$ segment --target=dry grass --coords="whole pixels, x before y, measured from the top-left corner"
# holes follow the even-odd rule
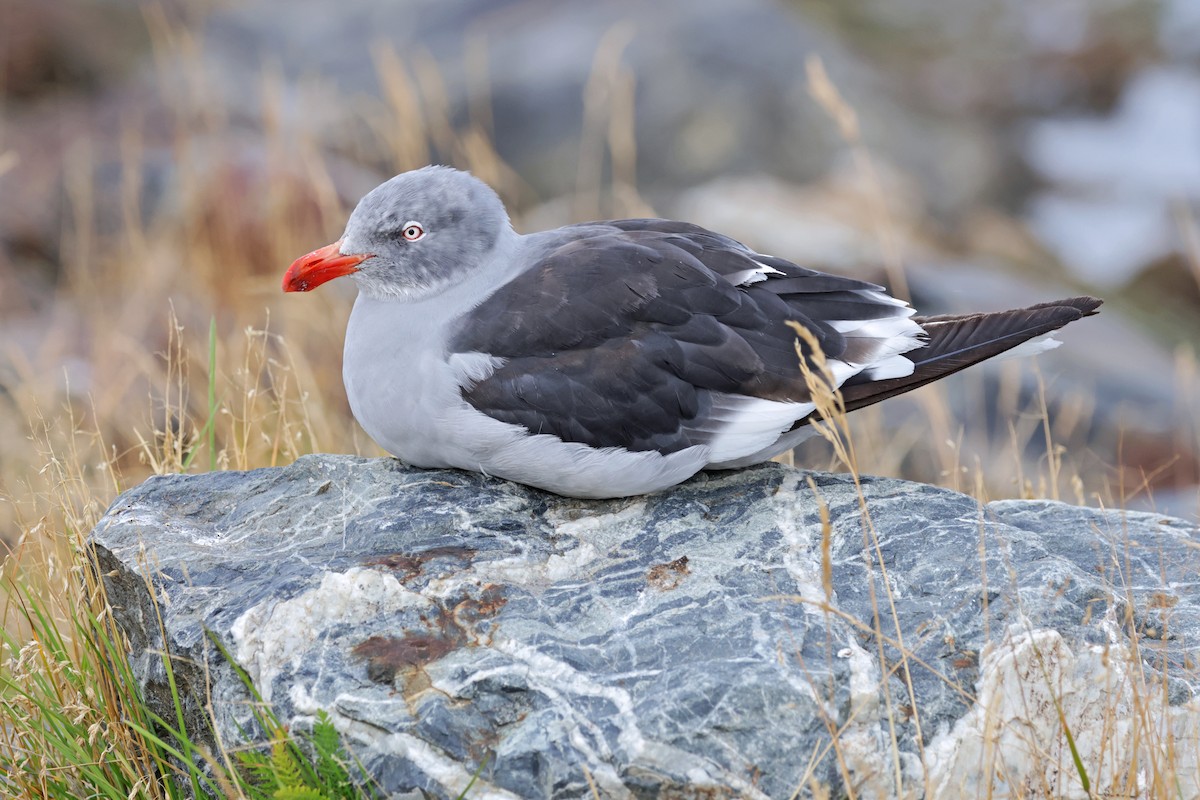
[[[1089,706],[1078,678],[1070,674],[1076,659],[1087,658],[1086,647],[1074,653],[1055,632],[1033,629],[1025,616],[1025,631],[1010,631],[975,656],[983,660],[978,686],[954,685],[975,716],[983,735],[982,757],[966,775],[927,755],[912,674],[923,669],[953,684],[941,669],[916,657],[912,641],[906,644],[877,531],[860,482],[856,441],[874,441],[876,418],[859,427],[849,419],[817,339],[804,327],[792,321],[801,368],[819,417],[812,426],[833,451],[834,467],[849,471],[857,488],[872,618],[870,626],[839,611],[833,594],[831,552],[832,527],[826,505],[814,481],[809,480],[822,521],[820,541],[823,600],[802,597],[774,598],[813,605],[825,615],[827,656],[833,658],[833,618],[865,632],[874,643],[879,693],[869,692],[860,704],[851,693],[849,713],[840,721],[824,718],[830,738],[827,750],[812,754],[793,795],[830,796],[830,790],[814,782],[814,767],[832,753],[848,796],[954,797],[974,786],[988,797],[1100,797],[1161,798],[1190,796],[1200,785],[1200,757],[1196,755],[1195,710],[1172,708],[1167,696],[1167,673],[1148,670],[1135,620],[1126,563],[1112,564],[1113,593],[1125,600],[1126,616],[1116,621],[1124,635],[1124,643],[1114,642],[1087,680],[1107,680],[1099,707]],[[1069,437],[1087,410],[1067,405],[1065,419],[1052,423],[1043,375],[1035,369],[1037,390],[1032,407],[1017,409],[1012,403],[1015,369],[1006,370],[1010,435],[1019,496],[1059,498],[1065,480],[1080,505],[1086,502],[1083,478],[1055,436]],[[879,695],[891,741],[887,754],[891,776],[853,770],[854,746],[848,746],[856,720],[872,716]],[[817,61],[809,61],[810,93],[830,114],[855,153],[859,169],[871,174],[870,154],[861,146],[855,117]],[[1004,471],[976,457],[973,469],[960,462],[962,432],[957,441],[947,436],[940,482],[988,501],[988,476]],[[905,779],[896,720],[910,718],[924,782],[917,786]],[[1115,494],[1111,483],[1090,498],[1104,505],[1116,495],[1121,509],[1136,493],[1149,492],[1152,476],[1144,475],[1132,491],[1120,470]],[[920,397],[930,428],[944,435],[950,432],[944,398],[926,389]],[[1036,477],[1023,475],[1022,445],[1040,434],[1047,454]],[[1196,364],[1189,351],[1179,351],[1177,367],[1181,387],[1190,387]],[[1182,222],[1196,274],[1197,234],[1191,217]],[[980,514],[980,563],[986,563],[990,525]],[[987,619],[987,568],[981,569],[980,602]],[[906,696],[894,698],[888,683],[893,676],[899,679]],[[881,230],[889,226],[882,197],[876,205]],[[1018,699],[1018,713],[1003,710],[1005,693]],[[1185,394],[1180,400],[1182,407],[1200,410],[1196,398]],[[1106,531],[1114,539],[1130,545],[1128,533]],[[1018,598],[1014,566],[1011,596]],[[884,648],[892,648],[899,656],[889,660]],[[888,449],[871,450],[873,458]]]
[[[340,354],[349,297],[337,288],[283,299],[277,286],[282,269],[296,256],[337,237],[351,201],[345,169],[294,126],[285,125],[279,78],[267,68],[262,77],[265,139],[247,151],[232,133],[226,110],[212,103],[193,32],[151,11],[147,19],[162,59],[193,53],[193,69],[177,73],[164,67],[163,101],[170,111],[171,200],[179,209],[148,222],[140,213],[145,132],[131,120],[124,141],[121,224],[114,234],[99,224],[91,156],[85,147],[75,151],[69,195],[72,221],[53,305],[56,323],[25,345],[0,344],[0,368],[13,376],[11,393],[0,395],[0,534],[10,538],[4,627],[14,644],[3,656],[7,676],[43,682],[84,733],[75,750],[51,738],[14,740],[7,726],[0,749],[36,756],[47,796],[67,796],[95,783],[96,768],[132,796],[169,797],[160,776],[171,772],[157,744],[127,723],[140,715],[119,671],[106,670],[86,637],[103,633],[110,649],[121,645],[102,595],[83,558],[83,539],[118,492],[154,473],[275,466],[310,451],[379,453],[353,423],[341,389]],[[935,387],[919,392],[910,426],[885,431],[882,414],[868,408],[847,421],[828,391],[824,434],[853,475],[865,464],[874,472],[913,475],[981,496],[1045,496],[1120,505],[1149,480],[1109,466],[1075,463],[1059,445],[1086,425],[1086,404],[1050,420],[1041,381],[1036,397],[1021,399],[1019,365],[1006,369],[996,413],[1010,422],[1009,447],[998,450],[956,428],[945,391]],[[336,112],[374,138],[396,171],[421,166],[437,151],[491,182],[510,203],[529,203],[531,192],[490,146],[488,109],[475,109],[464,129],[451,125],[437,68],[418,58],[411,73],[387,47],[373,50],[383,92],[381,101],[351,100]],[[621,30],[605,38],[588,91],[575,214],[646,212],[636,188],[632,77],[621,65]],[[842,120],[862,169],[871,175],[870,157],[854,134],[852,111],[815,64],[812,93]],[[882,571],[876,593],[875,641],[908,654]],[[1146,741],[1156,776],[1153,797],[1172,796],[1170,744]],[[890,275],[903,286],[901,261],[880,196],[875,212]],[[900,670],[908,696],[886,699],[889,725],[914,700],[907,659],[881,671]],[[1040,436],[1049,454],[1036,474],[1025,474],[1023,451]],[[864,555],[881,571],[877,535],[863,505]],[[1149,718],[1165,699],[1145,690],[1138,711]],[[893,781],[904,791],[893,727]],[[15,702],[7,705],[36,720],[42,710]],[[839,760],[839,727],[831,723],[831,746]],[[605,158],[614,178],[601,185]],[[984,392],[967,377],[968,396]],[[44,638],[56,629],[62,637],[56,646]],[[1181,354],[1181,374],[1196,366]],[[0,172],[10,158],[0,147]]]

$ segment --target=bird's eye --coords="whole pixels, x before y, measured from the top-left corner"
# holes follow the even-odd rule
[[[417,241],[425,236],[425,232],[422,226],[414,220],[406,223],[402,230],[402,234],[405,239],[411,241]]]

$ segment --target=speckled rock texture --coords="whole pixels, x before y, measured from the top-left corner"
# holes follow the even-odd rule
[[[208,695],[227,748],[251,725],[243,685],[203,635],[207,627],[222,640],[284,721],[301,726],[323,708],[382,788],[396,796],[456,797],[484,764],[470,798],[785,798],[823,793],[868,798],[1050,794],[1084,797],[1054,705],[1060,705],[1097,794],[1146,779],[1147,747],[1170,740],[1181,754],[1181,797],[1200,793],[1200,678],[1200,531],[1178,520],[1035,501],[978,502],[963,494],[889,479],[863,478],[866,515],[851,477],[774,466],[706,475],[658,496],[609,501],[573,501],[471,473],[412,470],[393,460],[311,455],[285,468],[154,478],[117,498],[91,537],[117,619],[130,638],[134,668],[152,702],[169,710],[155,600],[197,732]]]

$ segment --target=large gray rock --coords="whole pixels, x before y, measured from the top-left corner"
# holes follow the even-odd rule
[[[1056,796],[1083,796],[1054,706],[1059,703],[1097,794],[1146,779],[1155,748],[1173,736],[1181,797],[1200,793],[1200,704],[1194,655],[1200,642],[1199,531],[1178,520],[1039,502],[1001,501],[981,506],[965,495],[891,479],[863,478],[867,525],[852,478],[772,466],[699,477],[669,493],[600,503],[565,499],[471,473],[411,470],[395,461],[312,455],[286,468],[154,478],[118,498],[91,537],[117,620],[131,640],[133,665],[152,703],[169,708],[151,585],[190,705],[191,730],[202,730],[200,698],[211,695],[220,737],[230,747],[250,718],[241,684],[205,640],[203,626],[218,634],[284,720],[299,725],[324,708],[383,789],[455,797],[486,760],[471,797],[513,798],[612,797],[788,797],[831,789],[835,797],[981,796],[989,784],[999,797],[1046,789]]]

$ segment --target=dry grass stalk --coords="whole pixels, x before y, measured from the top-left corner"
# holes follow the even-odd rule
[[[885,700],[886,718],[892,744],[890,753],[894,775],[894,791],[902,795],[904,785],[896,723],[900,705],[893,700],[888,679],[891,673],[884,648],[883,617],[878,600],[874,569],[878,568],[900,657],[899,667],[907,693],[907,707],[916,709],[917,703],[908,661],[909,648],[904,645],[904,637],[879,542],[879,537],[870,514],[857,467],[853,441],[850,435],[844,402],[831,368],[818,340],[813,333],[796,321],[786,322],[798,334],[795,348],[801,371],[816,414],[809,423],[830,444],[853,478],[859,500],[864,546],[863,554],[870,580],[868,584],[874,623],[874,635],[882,678],[880,685]],[[923,743],[919,715],[913,714],[917,748],[923,759]]]
[[[880,244],[885,268],[893,293],[903,299],[909,299],[910,295],[900,253],[900,241],[875,164],[862,138],[857,114],[851,105],[846,101],[830,78],[819,56],[811,55],[806,60],[807,83],[809,94],[837,125],[840,134],[850,147],[856,167],[868,188],[871,201],[869,209]]]

